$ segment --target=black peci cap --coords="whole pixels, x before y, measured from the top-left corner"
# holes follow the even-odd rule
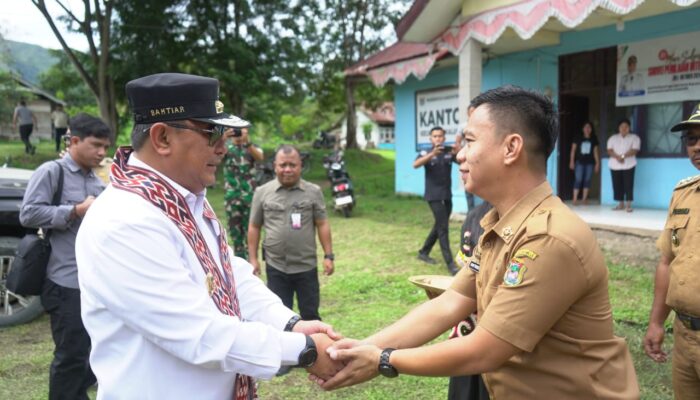
[[[219,90],[219,81],[213,78],[177,73],[160,73],[139,78],[126,83],[126,93],[130,107],[133,113],[135,124],[148,124],[158,122],[189,119],[234,128],[242,128],[250,126],[249,122],[230,114],[224,113],[224,104],[218,100]]]
[[[670,129],[674,132],[677,131],[687,130],[693,127],[700,127],[700,104],[698,104],[694,112],[688,119],[677,124]]]

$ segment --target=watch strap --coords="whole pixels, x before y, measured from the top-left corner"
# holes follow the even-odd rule
[[[296,324],[301,320],[300,316],[296,315],[292,316],[285,326],[284,329],[285,332],[292,332],[293,329]]]
[[[333,253],[329,253],[324,255],[324,259],[328,259],[329,260],[334,261],[335,257]]]

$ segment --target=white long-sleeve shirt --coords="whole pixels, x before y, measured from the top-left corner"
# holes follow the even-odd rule
[[[98,379],[98,399],[226,399],[232,397],[235,373],[266,379],[272,378],[280,366],[296,364],[305,343],[304,334],[283,332],[284,326],[294,314],[253,274],[251,265],[231,253],[232,267],[243,321],[221,313],[208,295],[204,272],[193,250],[175,224],[159,209],[135,194],[109,186],[90,208],[77,235],[76,250],[83,322],[92,340],[91,366]],[[164,177],[184,196],[215,260],[221,270],[217,237],[220,228],[203,217],[204,193],[194,194]],[[128,163],[151,169],[132,154]]]

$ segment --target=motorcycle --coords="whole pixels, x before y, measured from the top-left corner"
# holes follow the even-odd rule
[[[333,149],[336,143],[336,138],[335,136],[323,131],[319,131],[317,139],[315,139],[312,145],[314,149],[319,149],[324,148],[329,149]]]
[[[343,151],[336,151],[323,158],[323,165],[327,172],[327,176],[330,182],[331,191],[334,202],[334,209],[343,213],[344,217],[349,218],[352,210],[355,205],[355,200],[353,192],[353,186],[349,175],[345,168],[345,164],[343,158]]]

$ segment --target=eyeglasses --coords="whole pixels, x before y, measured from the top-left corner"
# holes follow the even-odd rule
[[[211,129],[207,129],[194,127],[181,124],[173,123],[164,123],[167,125],[175,128],[194,131],[208,136],[208,145],[212,147],[223,137],[225,132],[228,128],[220,125],[216,125]]]
[[[681,135],[681,140],[685,146],[689,147],[694,146],[697,144],[700,139],[700,136],[696,135],[691,136],[689,135]]]

